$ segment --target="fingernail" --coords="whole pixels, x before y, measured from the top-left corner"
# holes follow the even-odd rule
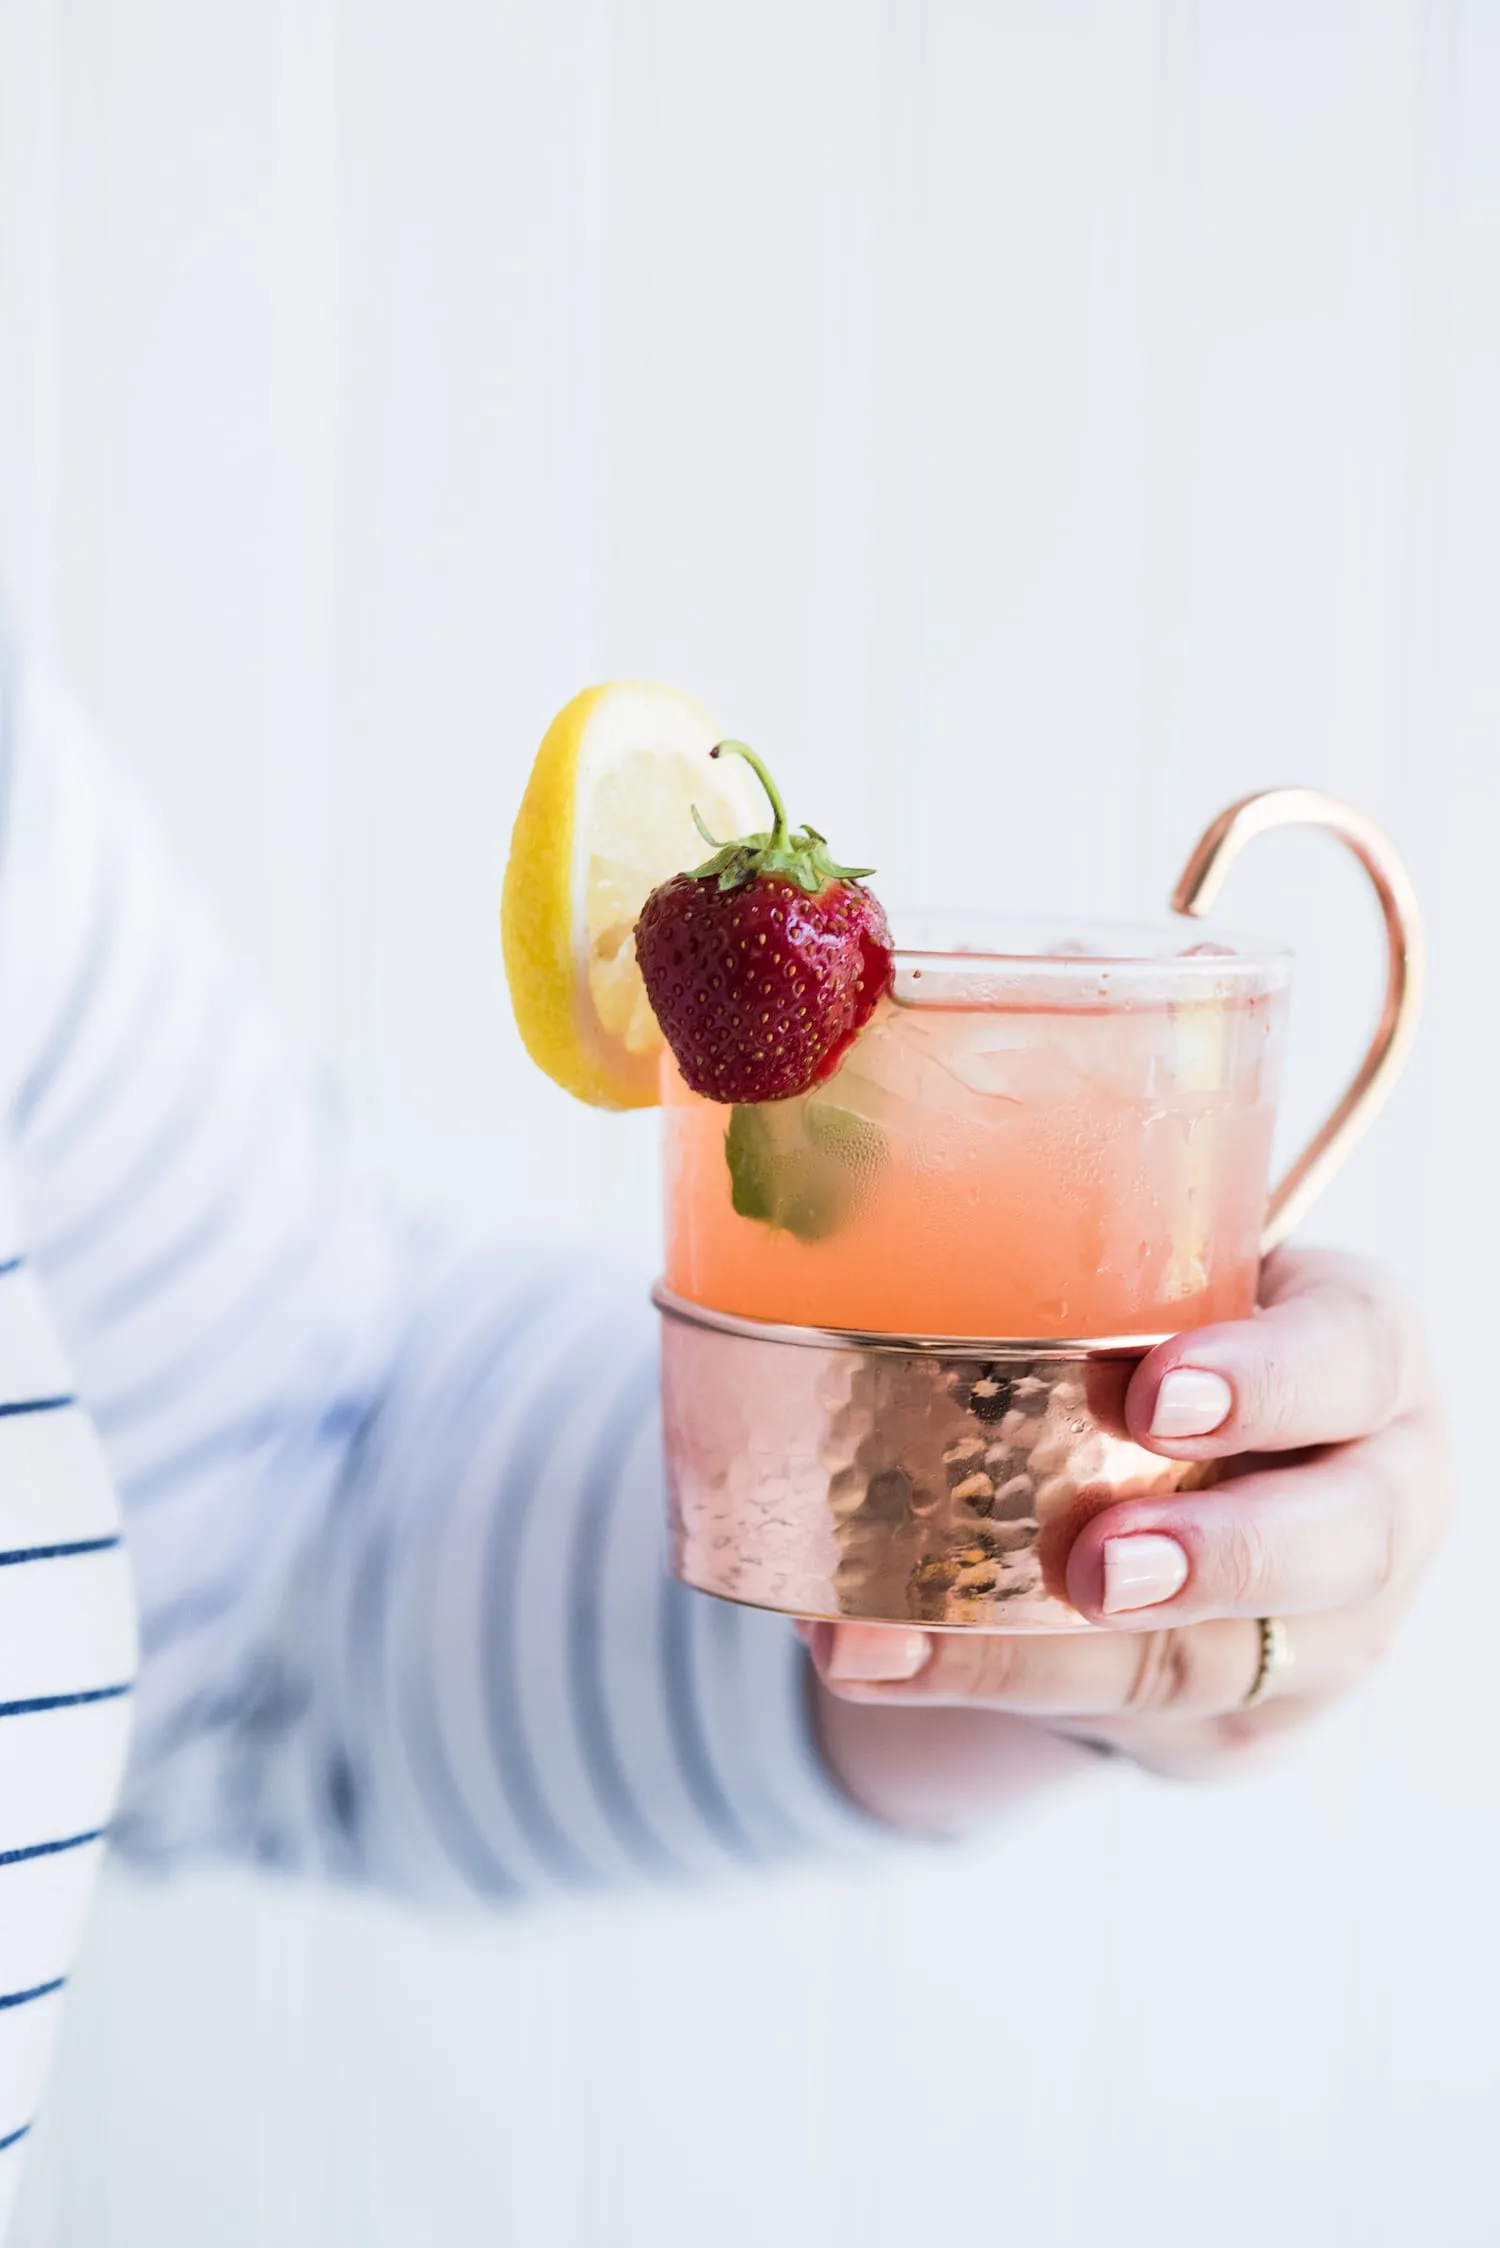
[[[1233,1394],[1229,1384],[1215,1372],[1181,1365],[1170,1370],[1159,1385],[1150,1430],[1151,1435],[1170,1439],[1208,1435],[1222,1424],[1232,1408]]]
[[[1103,1612],[1109,1614],[1149,1607],[1170,1599],[1182,1588],[1189,1574],[1188,1556],[1175,1539],[1163,1535],[1140,1534],[1108,1539],[1103,1543]]]
[[[930,1652],[930,1637],[923,1631],[877,1626],[844,1626],[837,1629],[824,1671],[830,1683],[866,1683],[910,1680],[924,1667]]]

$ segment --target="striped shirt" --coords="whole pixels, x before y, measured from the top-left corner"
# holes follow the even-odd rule
[[[576,1885],[672,1879],[855,1842],[868,1830],[824,1771],[811,1730],[803,1654],[786,1623],[686,1593],[664,1573],[653,1321],[641,1273],[600,1273],[593,1257],[459,1233],[413,1217],[365,1169],[313,1098],[139,803],[54,687],[10,661],[0,719],[0,1111],[27,1264],[49,1305],[118,1484],[141,1610],[133,1754],[116,1836],[141,1861],[215,1853],[342,1876],[422,1898],[514,1899]]]

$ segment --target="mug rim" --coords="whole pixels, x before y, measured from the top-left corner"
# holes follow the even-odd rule
[[[906,1005],[942,1003],[935,987],[967,980],[974,986],[970,1005],[991,1007],[1011,988],[1037,995],[1040,987],[1114,1006],[1136,998],[1202,1000],[1281,991],[1290,983],[1295,956],[1288,945],[1189,917],[1143,920],[910,909],[890,914],[895,946],[895,1000]],[[914,988],[927,978],[928,992]]]

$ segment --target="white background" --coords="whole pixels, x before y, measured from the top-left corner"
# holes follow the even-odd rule
[[[1179,1791],[1108,1773],[981,1848],[855,1880],[819,1872],[731,1892],[459,1925],[222,1878],[146,1893],[117,1876],[96,1919],[18,2229],[27,2248],[635,2248],[907,2248],[912,2241],[1476,2248],[1500,2235],[1494,1442],[1496,850],[1500,800],[1500,7],[1496,0],[276,0],[0,0],[0,562],[31,645],[51,652],[148,786],[308,1051],[337,1069],[361,1127],[414,1192],[649,1238],[651,1121],[586,1115],[527,1070],[508,1022],[493,924],[510,816],[546,718],[582,682],[636,672],[677,680],[772,755],[795,803],[903,897],[1150,911],[1207,814],[1248,787],[1299,779],[1355,796],[1407,849],[1434,924],[1435,995],[1411,1077],[1315,1226],[1393,1257],[1427,1305],[1467,1463],[1462,1527],[1390,1671],[1276,1776],[1223,1792]],[[1292,933],[1304,953],[1291,1109],[1305,1122],[1353,1046],[1370,990],[1371,919],[1331,853],[1289,842],[1236,879],[1232,918]]]

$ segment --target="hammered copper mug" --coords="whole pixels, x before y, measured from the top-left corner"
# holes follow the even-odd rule
[[[1215,819],[1193,852],[1171,902],[1178,915],[1204,915],[1244,845],[1275,827],[1312,825],[1338,837],[1366,869],[1383,912],[1388,972],[1379,1022],[1354,1078],[1325,1122],[1273,1190],[1266,1181],[1290,964],[1284,951],[1239,940],[1183,948],[1169,925],[1152,937],[1085,925],[1057,950],[898,952],[895,1007],[967,1006],[999,1030],[997,1069],[1019,1053],[1045,1006],[1077,1041],[1082,1072],[1109,1023],[1128,1025],[1136,1082],[1113,1115],[1108,1148],[1059,1146],[1054,1179],[1037,1172],[1059,1218],[1048,1231],[1031,1206],[1014,1212],[1032,1247],[1011,1272],[976,1275],[985,1287],[1001,1278],[1025,1330],[954,1335],[778,1317],[775,1302],[724,1309],[713,1267],[668,1241],[690,1285],[659,1286],[665,1445],[674,1573],[706,1593],[802,1617],[920,1624],[930,1628],[1056,1632],[1083,1626],[1064,1591],[1065,1556],[1085,1519],[1121,1499],[1204,1484],[1213,1468],[1162,1459],[1128,1439],[1119,1411],[1132,1366],[1173,1331],[1250,1311],[1259,1261],[1304,1214],[1388,1094],[1414,1035],[1422,972],[1421,922],[1411,883],[1389,841],[1354,809],[1318,792],[1287,789],[1245,798]],[[1150,1301],[1158,1315],[1146,1331],[1067,1332],[1067,1271],[1050,1272],[1052,1234],[1068,1232],[1069,1198],[1093,1197],[1095,1267],[1081,1293],[1091,1302]],[[1159,1240],[1131,1209],[1133,1138],[1178,1134],[1186,1151],[1158,1175],[1172,1181]],[[995,1078],[1040,1132],[1050,1127],[1045,1082]],[[1170,1049],[1139,1033],[1149,1012],[1171,1030]]]

